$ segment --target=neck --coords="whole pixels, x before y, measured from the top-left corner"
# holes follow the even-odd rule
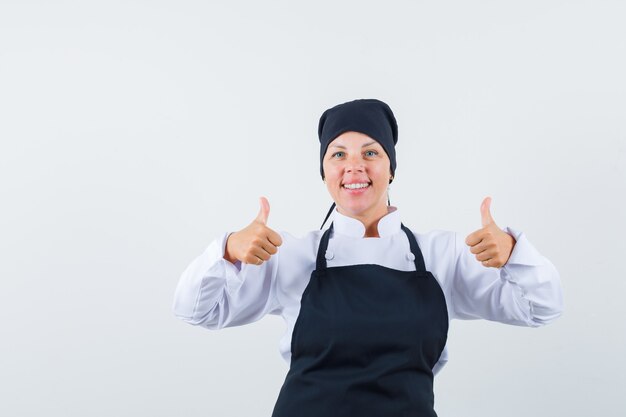
[[[366,229],[364,237],[372,237],[379,238],[380,236],[378,232],[378,228],[377,226],[380,219],[381,218],[377,219],[372,223],[368,225],[368,224],[364,223]]]

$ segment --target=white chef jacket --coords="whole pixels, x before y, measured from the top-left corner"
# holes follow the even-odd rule
[[[213,330],[257,321],[267,314],[282,315],[288,328],[279,343],[279,352],[289,365],[292,332],[299,313],[301,296],[316,265],[316,256],[323,230],[315,230],[300,238],[283,231],[278,232],[284,241],[276,254],[260,265],[232,263],[223,258],[228,232],[223,233],[210,243],[204,252],[192,261],[184,271],[176,288],[173,309],[175,315],[186,322]],[[533,247],[523,232],[508,227],[503,230],[515,238],[516,242],[508,262],[502,268],[487,268],[478,261],[465,243],[465,237],[451,231],[435,230],[425,233],[414,233],[424,259],[426,270],[431,272],[441,287],[445,297],[449,319],[485,319],[514,325],[536,327],[550,323],[561,315],[563,308],[563,297],[559,274],[553,264]],[[388,213],[378,221],[379,238],[364,237],[365,227],[359,220],[343,215],[335,209],[331,218],[334,225],[325,255],[328,267],[361,264],[375,264],[403,271],[415,271],[415,266],[408,239],[401,227],[400,211],[394,206],[388,206]],[[432,372],[437,374],[448,360],[447,345]]]

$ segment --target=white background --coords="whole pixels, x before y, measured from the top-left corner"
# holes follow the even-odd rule
[[[278,354],[278,340],[285,329],[281,318],[270,316],[250,325],[210,332],[175,320],[170,308],[180,272],[221,232],[245,227],[257,214],[261,194],[271,202],[268,226],[300,236],[319,227],[332,201],[319,176],[318,118],[327,107],[356,98],[379,98],[390,104],[399,122],[398,165],[390,199],[413,230],[447,229],[468,234],[480,227],[480,203],[487,194],[493,197],[492,213],[498,225],[519,228],[559,269],[565,293],[565,314],[554,323],[537,330],[482,321],[453,321],[449,334],[450,362],[435,380],[436,408],[440,416],[621,416],[624,410],[625,338],[624,210],[626,183],[626,3],[619,1],[326,1],[304,2],[272,1],[0,1],[0,415],[9,416],[269,416],[288,367]]]

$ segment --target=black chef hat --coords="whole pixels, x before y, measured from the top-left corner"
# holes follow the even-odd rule
[[[347,131],[355,131],[365,134],[380,143],[390,160],[392,175],[395,175],[396,163],[395,148],[398,138],[398,129],[397,122],[390,107],[385,103],[377,99],[358,99],[337,105],[325,111],[320,118],[318,128],[318,134],[320,142],[320,173],[324,179],[323,164],[323,159],[329,144],[338,136]]]

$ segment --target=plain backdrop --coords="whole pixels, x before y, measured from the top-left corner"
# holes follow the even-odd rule
[[[559,270],[565,294],[565,313],[555,322],[538,330],[483,321],[453,321],[449,333],[450,362],[435,379],[436,408],[440,416],[622,416],[624,409],[626,283],[624,275],[626,178],[626,3],[622,1],[283,1],[0,1],[0,416],[269,416],[287,371],[277,346],[285,327],[280,317],[269,316],[247,326],[211,331],[177,321],[170,308],[181,271],[221,232],[243,229],[257,214],[261,194],[271,202],[268,226],[300,236],[319,227],[332,201],[319,175],[318,118],[327,107],[356,98],[379,98],[391,104],[399,123],[398,166],[389,196],[413,231],[444,229],[468,234],[481,227],[479,206],[485,195],[493,197],[492,214],[498,225],[518,228]]]

